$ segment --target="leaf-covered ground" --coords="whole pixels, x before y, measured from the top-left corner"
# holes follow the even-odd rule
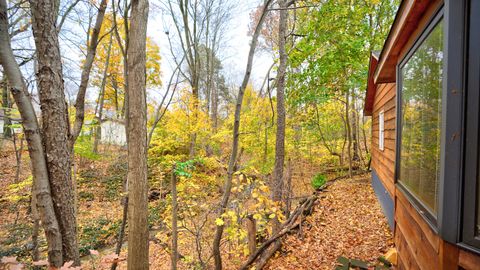
[[[338,180],[321,193],[312,216],[308,217],[301,231],[285,237],[282,250],[269,263],[265,269],[333,269],[339,255],[374,262],[378,256],[382,255],[393,245],[391,233],[370,184],[369,175],[363,175],[350,179]],[[88,253],[88,249],[98,249],[104,257],[113,252],[115,237],[121,217],[121,207],[120,203],[121,189],[125,166],[118,158],[113,157],[96,161],[78,159],[79,170],[77,179],[79,196],[79,242],[83,253]],[[12,190],[11,184],[15,182],[15,155],[13,149],[4,145],[0,154],[0,219],[0,256],[20,256],[22,261],[29,257],[28,245],[31,238],[32,221],[29,217],[29,185]],[[321,171],[322,166],[314,166],[309,163],[300,163],[293,166],[292,186],[295,199],[312,193],[310,180],[316,172]],[[170,254],[165,241],[159,243],[154,237],[150,243],[150,261],[151,269],[170,269]],[[180,252],[187,257],[197,256],[192,237],[184,230],[180,230],[181,245]],[[237,269],[239,264],[245,260],[245,256],[229,257],[228,246],[224,246],[225,250],[223,258],[226,269]],[[94,262],[90,256],[84,256],[84,269],[110,269],[110,264],[101,264],[99,259]],[[24,151],[22,159],[22,165],[19,182],[23,183],[29,174],[28,152]],[[192,265],[180,260],[178,269],[191,269]],[[205,241],[210,241],[213,231],[205,231]],[[126,269],[126,264],[122,260],[118,269]],[[41,252],[45,252],[45,242],[41,240]],[[219,200],[214,196],[209,202],[213,204]],[[126,242],[121,257],[126,257]],[[153,201],[152,205],[158,205],[159,201]],[[152,214],[156,212],[155,208],[151,208]],[[156,218],[154,224],[160,223]]]
[[[313,214],[308,218],[301,231],[288,236],[283,240],[283,248],[275,257],[271,259],[266,269],[272,270],[291,269],[334,269],[338,255],[373,262],[380,256],[386,253],[393,244],[392,234],[371,186],[368,174],[350,179],[338,180],[321,193]]]

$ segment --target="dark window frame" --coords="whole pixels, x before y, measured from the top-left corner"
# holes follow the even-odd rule
[[[465,244],[462,233],[464,197],[463,191],[464,173],[464,121],[466,72],[467,54],[466,45],[469,13],[467,3],[480,0],[445,0],[430,19],[427,25],[404,57],[397,65],[397,106],[396,110],[397,116],[401,116],[401,78],[400,69],[437,24],[439,20],[443,18],[444,44],[442,99],[440,166],[440,174],[438,188],[437,212],[436,217],[430,214],[418,199],[398,182],[398,174],[400,167],[401,128],[401,118],[397,117],[396,142],[395,182],[397,187],[406,197],[412,205],[436,234],[446,241],[480,253],[480,246],[472,247],[470,242]]]
[[[406,54],[397,65],[396,70],[397,75],[396,94],[396,143],[396,147],[395,178],[395,182],[397,187],[406,197],[419,214],[424,217],[425,220],[436,233],[438,232],[438,217],[440,210],[438,206],[440,206],[439,202],[437,201],[437,211],[436,215],[430,211],[428,207],[413,194],[409,190],[408,188],[398,181],[401,161],[401,152],[400,154],[402,137],[402,119],[398,116],[402,115],[402,69],[408,62],[418,49],[438,25],[440,21],[444,20],[444,36],[445,34],[445,15],[444,6],[442,5],[434,14],[423,31],[415,41]],[[443,129],[443,110],[444,105],[443,98],[444,87],[442,85],[442,124],[440,128]],[[443,44],[444,58],[443,69],[445,74],[445,44]],[[441,183],[441,172],[440,174],[439,180]],[[445,75],[443,75],[443,81],[445,81]],[[439,199],[440,195],[439,193],[437,199]],[[442,147],[441,152],[442,154],[443,149]]]
[[[478,189],[480,182],[480,53],[478,46],[480,42],[480,0],[445,0],[443,5],[435,12],[422,32],[416,39],[404,58],[397,64],[396,139],[396,147],[395,178],[396,186],[405,196],[432,229],[436,233],[444,240],[480,255],[480,232],[476,235],[476,226],[479,218],[480,196]],[[425,206],[398,181],[398,174],[400,167],[401,127],[401,92],[401,68],[411,57],[437,24],[443,18],[444,30],[444,52],[442,96],[441,147],[440,158],[440,176],[438,186],[438,205],[436,218],[430,214]]]
[[[467,97],[466,102],[465,129],[465,144],[469,147],[465,147],[464,178],[464,184],[463,199],[464,205],[463,210],[462,243],[465,247],[475,249],[476,252],[480,252],[480,235],[476,234],[476,227],[478,220],[478,211],[480,196],[478,190],[480,171],[480,154],[479,150],[480,142],[480,134],[479,130],[480,126],[480,95],[479,91],[480,87],[480,52],[477,45],[480,44],[480,33],[478,25],[480,25],[480,1],[470,1],[471,6],[468,11],[470,21],[468,31],[468,64],[466,84],[466,93]]]

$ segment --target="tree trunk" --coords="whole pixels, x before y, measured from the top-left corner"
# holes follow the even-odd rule
[[[128,193],[127,178],[124,178],[123,185],[123,189],[125,194],[122,199],[123,214],[122,215],[122,222],[117,237],[117,242],[115,252],[116,255],[120,255],[121,250],[125,233],[126,223],[127,223],[128,209]],[[114,261],[111,266],[111,270],[115,270],[119,262],[115,261]]]
[[[213,129],[213,132],[216,133],[218,128],[218,94],[219,96],[218,89],[218,85],[214,85],[212,89],[212,104],[211,113]]]
[[[257,246],[256,237],[256,231],[257,233],[256,225],[256,221],[253,217],[252,215],[248,215],[246,219],[247,235],[248,239],[248,243],[249,255],[253,254],[256,250],[256,244]]]
[[[37,200],[34,187],[35,186],[33,183],[32,188],[31,204],[30,206],[31,210],[31,214],[33,222],[32,235],[32,250],[31,254],[32,260],[33,262],[38,261],[39,261],[40,257],[39,247],[39,243],[38,239],[40,226],[40,221],[37,208]],[[38,267],[34,267],[35,270],[39,270],[41,268],[37,266]],[[35,181],[35,179],[32,180]]]
[[[172,169],[171,184],[172,206],[172,242],[171,267],[172,270],[176,270],[177,268],[178,254],[178,240],[177,221],[178,217],[177,212],[177,196],[176,183],[177,185],[175,172],[176,170],[176,166],[173,166]]]
[[[3,119],[4,123],[3,130],[3,134],[4,138],[11,138],[12,136],[12,132],[10,114],[9,109],[12,108],[12,104],[11,104],[8,92],[8,82],[5,76],[2,81],[2,104],[4,113],[4,117]]]
[[[129,234],[128,235],[128,259],[127,263],[128,269],[149,269],[149,257],[148,204],[147,159],[146,94],[146,38],[148,15],[148,0],[138,0],[131,3],[130,42],[127,52],[128,64],[128,100],[127,104],[128,126],[127,131],[128,143],[128,194],[129,198],[128,213]]]
[[[20,145],[17,149],[17,136],[13,130],[13,134],[12,134],[15,152],[16,160],[16,168],[15,179],[15,183],[19,183],[20,181],[20,175],[22,159],[22,155],[24,148],[23,149],[24,143],[24,139],[22,136],[20,139]]]
[[[352,138],[349,113],[350,111],[350,93],[349,95],[350,90],[347,90],[345,95],[346,99],[345,106],[345,124],[347,129],[346,134],[347,132],[347,153],[348,157],[349,173],[349,177],[351,178],[353,174],[352,169],[352,155],[351,151],[352,143]]]
[[[104,100],[108,71],[110,60],[111,49],[112,47],[113,35],[110,35],[109,45],[108,46],[107,53],[103,75],[100,91],[99,96],[99,103],[98,112],[96,118],[97,125],[94,140],[93,151],[94,153],[98,153],[98,146],[99,142],[101,139],[101,125],[103,114]]]
[[[245,74],[241,86],[240,86],[236,102],[234,120],[232,139],[232,150],[229,161],[227,172],[227,178],[225,182],[224,191],[218,214],[219,218],[224,213],[228,204],[232,186],[232,181],[234,170],[236,164],[239,141],[240,116],[245,90],[249,81],[253,63],[253,59],[259,35],[268,12],[268,9],[272,0],[265,0],[263,11],[255,30],[250,46]],[[221,225],[216,227],[215,237],[213,243],[213,253],[215,264],[215,270],[222,270],[222,262],[220,248],[220,243],[223,235],[224,225]]]
[[[74,261],[75,266],[80,264],[79,250],[77,244],[77,224],[75,214],[73,188],[71,173],[72,162],[71,149],[69,144],[70,130],[67,105],[65,101],[62,66],[58,36],[55,24],[57,18],[53,12],[55,5],[53,0],[30,1],[32,16],[32,26],[36,49],[36,54],[38,62],[38,71],[36,75],[42,113],[42,121],[43,143],[46,151],[48,171],[50,180],[55,210],[59,223],[62,235],[63,257],[64,261]]]
[[[286,127],[285,96],[285,81],[287,60],[287,56],[285,47],[286,39],[286,32],[288,11],[286,9],[286,0],[279,0],[280,13],[278,33],[279,53],[279,65],[277,75],[277,119],[276,141],[275,150],[275,161],[273,175],[273,182],[272,197],[274,201],[280,202],[282,201],[283,187],[284,186],[283,179],[284,170],[285,150],[285,131]],[[274,231],[275,233],[279,224],[277,219],[276,224]]]
[[[27,142],[32,170],[34,195],[36,200],[36,205],[41,223],[44,229],[48,246],[48,260],[52,266],[59,267],[63,265],[62,242],[62,236],[55,212],[52,198],[45,153],[43,148],[41,134],[34,108],[28,94],[27,88],[18,65],[14,57],[8,32],[7,9],[6,0],[0,0],[0,62],[10,83],[10,89],[22,119],[23,128]]]
[[[352,139],[353,155],[352,157],[353,161],[359,161],[360,159],[359,147],[358,140],[359,129],[358,127],[356,107],[355,97],[355,93],[353,93],[351,97],[352,97],[352,101],[351,120],[352,128],[351,126],[352,134]]]
[[[268,123],[269,122],[265,121],[264,126],[264,141],[263,158],[263,163],[265,164],[267,163],[268,153]]]
[[[75,104],[75,122],[73,126],[71,135],[70,140],[70,146],[72,149],[74,144],[81,131],[83,125],[85,110],[85,101],[86,91],[88,86],[90,74],[94,61],[99,40],[99,36],[105,13],[107,5],[107,0],[102,0],[98,11],[95,24],[90,41],[88,45],[87,55],[85,61],[82,71],[80,84]]]
[[[279,64],[277,74],[277,123],[275,153],[275,161],[273,175],[272,199],[276,202],[282,203],[283,199],[284,185],[285,143],[286,116],[285,107],[285,83],[287,59],[286,46],[286,33],[288,12],[286,0],[278,0],[280,11],[278,34],[279,54]],[[257,269],[262,269],[270,257],[281,247],[281,242],[278,238],[273,245],[266,252],[259,261],[257,265]],[[281,224],[277,216],[274,218],[273,229],[273,234],[277,234],[280,229]]]

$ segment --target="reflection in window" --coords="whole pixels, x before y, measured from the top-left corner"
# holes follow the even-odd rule
[[[440,21],[413,54],[400,70],[401,74],[401,121],[400,170],[398,180],[405,187],[428,209],[435,215],[437,208],[437,186],[439,177],[441,109],[442,83],[443,76],[442,72],[443,54],[443,22]]]
[[[479,236],[480,234],[480,198],[480,178],[477,178],[477,213],[477,217],[476,228],[475,235]]]

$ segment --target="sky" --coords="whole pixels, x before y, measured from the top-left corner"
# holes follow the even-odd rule
[[[239,1],[237,0],[232,14],[232,18],[227,27],[226,35],[224,38],[226,45],[221,49],[220,56],[223,67],[223,74],[226,78],[228,83],[238,86],[240,85],[244,75],[246,67],[251,38],[248,34],[248,27],[250,20],[249,15],[263,0],[249,0]],[[169,31],[170,33],[175,32],[171,23],[169,23],[169,14],[162,14],[158,0],[152,0],[150,6],[150,15],[147,34],[151,38],[159,45],[162,57],[162,80],[166,85],[175,66],[169,48],[168,40],[165,32]],[[255,87],[260,87],[266,73],[273,62],[272,56],[268,53],[257,50],[254,61],[251,80]]]

